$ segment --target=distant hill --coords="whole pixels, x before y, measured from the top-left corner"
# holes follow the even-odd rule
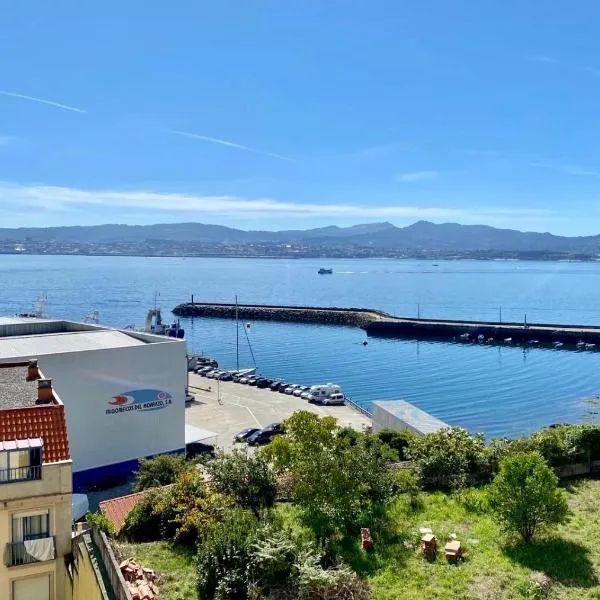
[[[142,226],[112,225],[35,228],[0,229],[0,241],[31,241],[51,243],[90,243],[99,244],[161,242],[224,244],[293,243],[324,246],[385,248],[412,251],[441,251],[446,252],[495,251],[583,253],[594,255],[600,253],[600,236],[570,237],[558,236],[547,233],[524,232],[481,225],[435,224],[425,221],[420,221],[406,227],[397,227],[388,222],[362,224],[349,227],[328,226],[314,229],[278,231],[247,231],[223,226],[197,223],[159,224]]]

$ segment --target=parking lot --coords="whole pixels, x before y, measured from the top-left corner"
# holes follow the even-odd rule
[[[349,406],[323,406],[311,404],[301,398],[251,386],[230,382],[220,382],[189,373],[189,391],[196,399],[185,408],[185,423],[217,433],[216,445],[225,449],[233,447],[233,436],[245,427],[262,427],[274,422],[280,422],[299,410],[308,410],[322,416],[334,416],[340,425],[362,430],[371,425],[370,419]],[[208,444],[214,442],[207,439]]]

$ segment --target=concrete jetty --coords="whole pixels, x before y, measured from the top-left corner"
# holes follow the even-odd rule
[[[368,336],[449,341],[498,343],[505,344],[542,345],[572,349],[600,350],[600,327],[585,325],[571,325],[454,320],[416,319],[396,317],[376,309],[271,305],[258,305],[190,302],[177,305],[172,312],[179,317],[236,318],[236,313],[240,319],[292,322],[358,327],[364,329]]]
[[[376,310],[355,308],[317,307],[308,307],[277,305],[260,305],[236,304],[190,302],[178,305],[172,311],[175,316],[182,317],[236,318],[236,312],[240,319],[311,323],[316,324],[343,325],[364,328],[370,323],[379,319],[392,319],[392,315]]]

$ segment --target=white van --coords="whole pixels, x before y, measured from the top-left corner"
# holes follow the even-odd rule
[[[321,401],[323,405],[345,405],[345,396],[341,393],[332,393],[329,397],[325,398]]]
[[[326,383],[328,384],[316,385],[310,387],[308,398],[307,398],[309,402],[314,402],[319,403],[328,398],[333,394],[341,394],[341,390],[340,386],[332,383]]]

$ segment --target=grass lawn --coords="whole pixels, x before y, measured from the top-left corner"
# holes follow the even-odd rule
[[[504,534],[486,512],[481,489],[450,495],[440,493],[422,494],[422,506],[413,510],[405,497],[398,498],[389,508],[389,522],[380,531],[373,526],[375,550],[367,554],[361,551],[357,539],[339,549],[346,561],[362,576],[371,582],[376,600],[466,599],[490,600],[503,599],[600,599],[600,490],[600,481],[584,480],[572,483],[567,489],[572,514],[567,524],[529,544],[520,544],[513,538]],[[165,579],[160,590],[166,600],[192,600],[196,598],[194,565],[194,556],[164,542],[143,544],[118,544],[123,557],[132,556],[140,563],[161,573]],[[466,547],[466,559],[458,565],[448,565],[443,554],[443,546],[453,531]],[[438,557],[431,561],[425,559],[420,548],[420,527],[429,527],[438,538]],[[288,523],[294,523],[296,510],[290,505],[281,505],[278,510]]]
[[[133,558],[144,567],[153,569],[162,576],[163,581],[159,585],[161,596],[164,600],[195,600],[197,596],[195,578],[194,554],[168,542],[153,542],[140,544],[120,543],[116,544],[123,558]]]
[[[406,499],[400,498],[390,507],[391,525],[375,536],[375,551],[367,555],[359,549],[358,542],[342,551],[350,565],[371,582],[376,600],[439,598],[507,599],[520,598],[564,598],[575,599],[600,598],[600,590],[597,577],[600,571],[600,481],[588,480],[574,483],[568,488],[569,502],[572,512],[569,522],[548,536],[540,537],[528,545],[520,544],[502,532],[486,512],[481,502],[482,492],[476,490],[453,495],[424,494],[422,508],[411,509]],[[448,564],[443,554],[443,546],[453,531],[467,548],[466,560],[457,565]],[[432,561],[425,559],[420,549],[420,527],[430,527],[438,539],[438,557]]]

